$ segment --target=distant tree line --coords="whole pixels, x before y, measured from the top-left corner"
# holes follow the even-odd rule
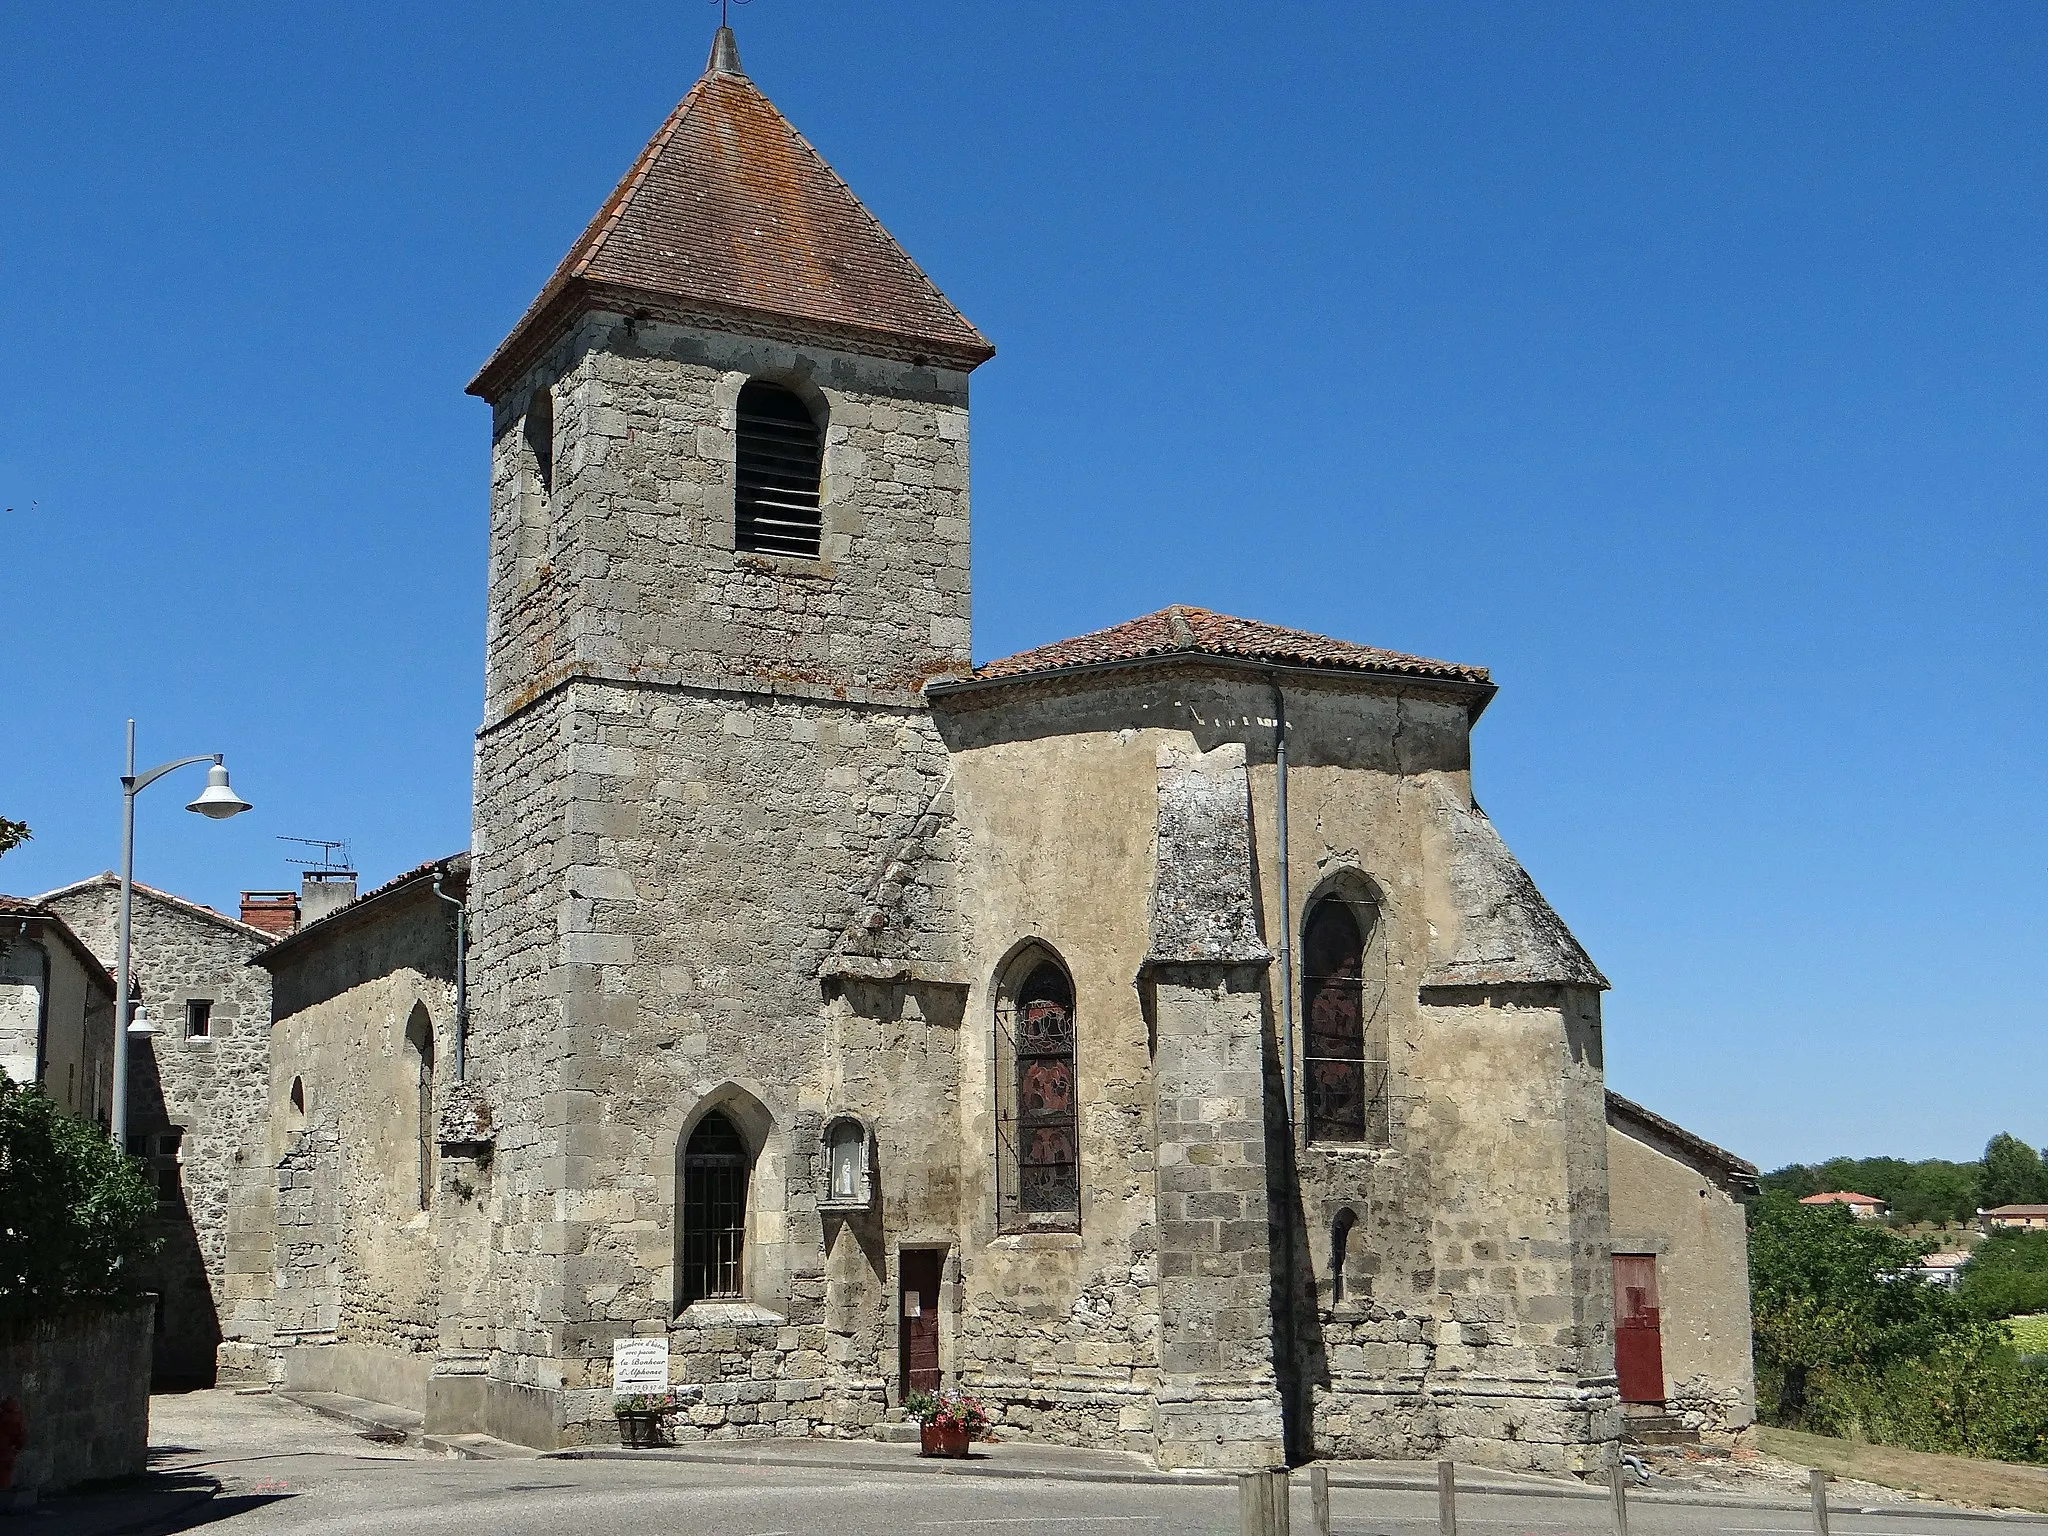
[[[1991,1138],[1980,1161],[1962,1162],[1934,1159],[1911,1161],[1888,1157],[1832,1159],[1818,1164],[1792,1164],[1764,1175],[1760,1182],[1765,1191],[1781,1191],[1796,1198],[1824,1192],[1853,1191],[1884,1200],[1894,1221],[1911,1223],[1968,1221],[1980,1210],[2011,1204],[2048,1203],[2048,1165],[2042,1152],[2007,1132]]]

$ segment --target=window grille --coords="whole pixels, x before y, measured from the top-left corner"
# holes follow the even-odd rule
[[[819,556],[821,528],[820,496],[822,461],[822,431],[803,401],[783,386],[756,380],[743,387],[738,398],[735,479],[736,545],[739,550],[812,558]]]
[[[999,1069],[1008,1068],[999,1087],[998,1138],[998,1218],[1006,1230],[1077,1230],[1080,1213],[1077,1099],[1075,1089],[1075,1027],[1072,985],[1058,963],[1046,958],[1033,968],[1011,1002],[997,1013],[997,1052]]]
[[[825,1206],[841,1208],[866,1207],[870,1202],[866,1132],[860,1122],[850,1117],[841,1117],[828,1128],[825,1138],[827,1169],[827,1190]]]
[[[1368,988],[1366,975],[1367,937],[1350,903],[1327,897],[1314,907],[1304,928],[1302,999],[1306,1027],[1305,1052],[1308,1136],[1311,1141],[1356,1142],[1383,1145],[1389,1140],[1389,1075],[1383,1020],[1379,1016],[1384,999],[1383,976]],[[1367,906],[1368,924],[1375,939],[1380,929],[1376,909]]]
[[[684,1162],[683,1227],[683,1305],[706,1299],[738,1299],[742,1296],[744,1228],[750,1160],[745,1143],[727,1116],[715,1110],[700,1123],[688,1142]]]

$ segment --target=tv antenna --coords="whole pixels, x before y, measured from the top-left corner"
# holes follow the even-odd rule
[[[342,840],[328,840],[286,836],[280,836],[278,840],[320,850],[318,858],[287,857],[286,862],[304,868],[309,877],[316,879],[350,877],[356,874],[350,854],[348,841]]]

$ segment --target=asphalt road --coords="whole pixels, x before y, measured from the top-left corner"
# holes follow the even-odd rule
[[[682,1536],[892,1536],[948,1531],[977,1536],[1034,1536],[1034,1532],[1238,1534],[1235,1489],[1170,1487],[679,1462],[545,1460],[455,1461],[400,1447],[380,1446],[306,1411],[268,1399],[211,1393],[156,1400],[154,1465],[167,1473],[202,1472],[222,1480],[222,1496],[161,1530],[213,1525],[225,1536],[373,1531],[379,1536],[607,1536],[620,1530]],[[1603,1501],[1466,1493],[1459,1501],[1459,1529],[1470,1536],[1611,1536],[1611,1512]],[[1631,1509],[1631,1536],[1810,1536],[1804,1510],[1689,1506],[1636,1500]],[[1438,1529],[1433,1493],[1334,1489],[1333,1530],[1340,1536],[1423,1536]],[[2004,1527],[2019,1536],[2048,1536],[2048,1519],[1993,1523],[1917,1510],[1881,1515],[1835,1514],[1833,1536],[1988,1536]],[[1292,1529],[1313,1532],[1305,1479],[1298,1479]]]

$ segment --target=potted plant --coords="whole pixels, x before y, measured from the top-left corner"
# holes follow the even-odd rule
[[[675,1392],[654,1394],[632,1394],[614,1398],[614,1410],[619,1426],[621,1444],[630,1447],[654,1447],[670,1443],[666,1431],[667,1420],[681,1405]]]
[[[920,1391],[910,1395],[905,1402],[906,1410],[920,1423],[922,1456],[968,1457],[971,1441],[986,1437],[989,1425],[988,1416],[976,1400],[952,1391]]]

